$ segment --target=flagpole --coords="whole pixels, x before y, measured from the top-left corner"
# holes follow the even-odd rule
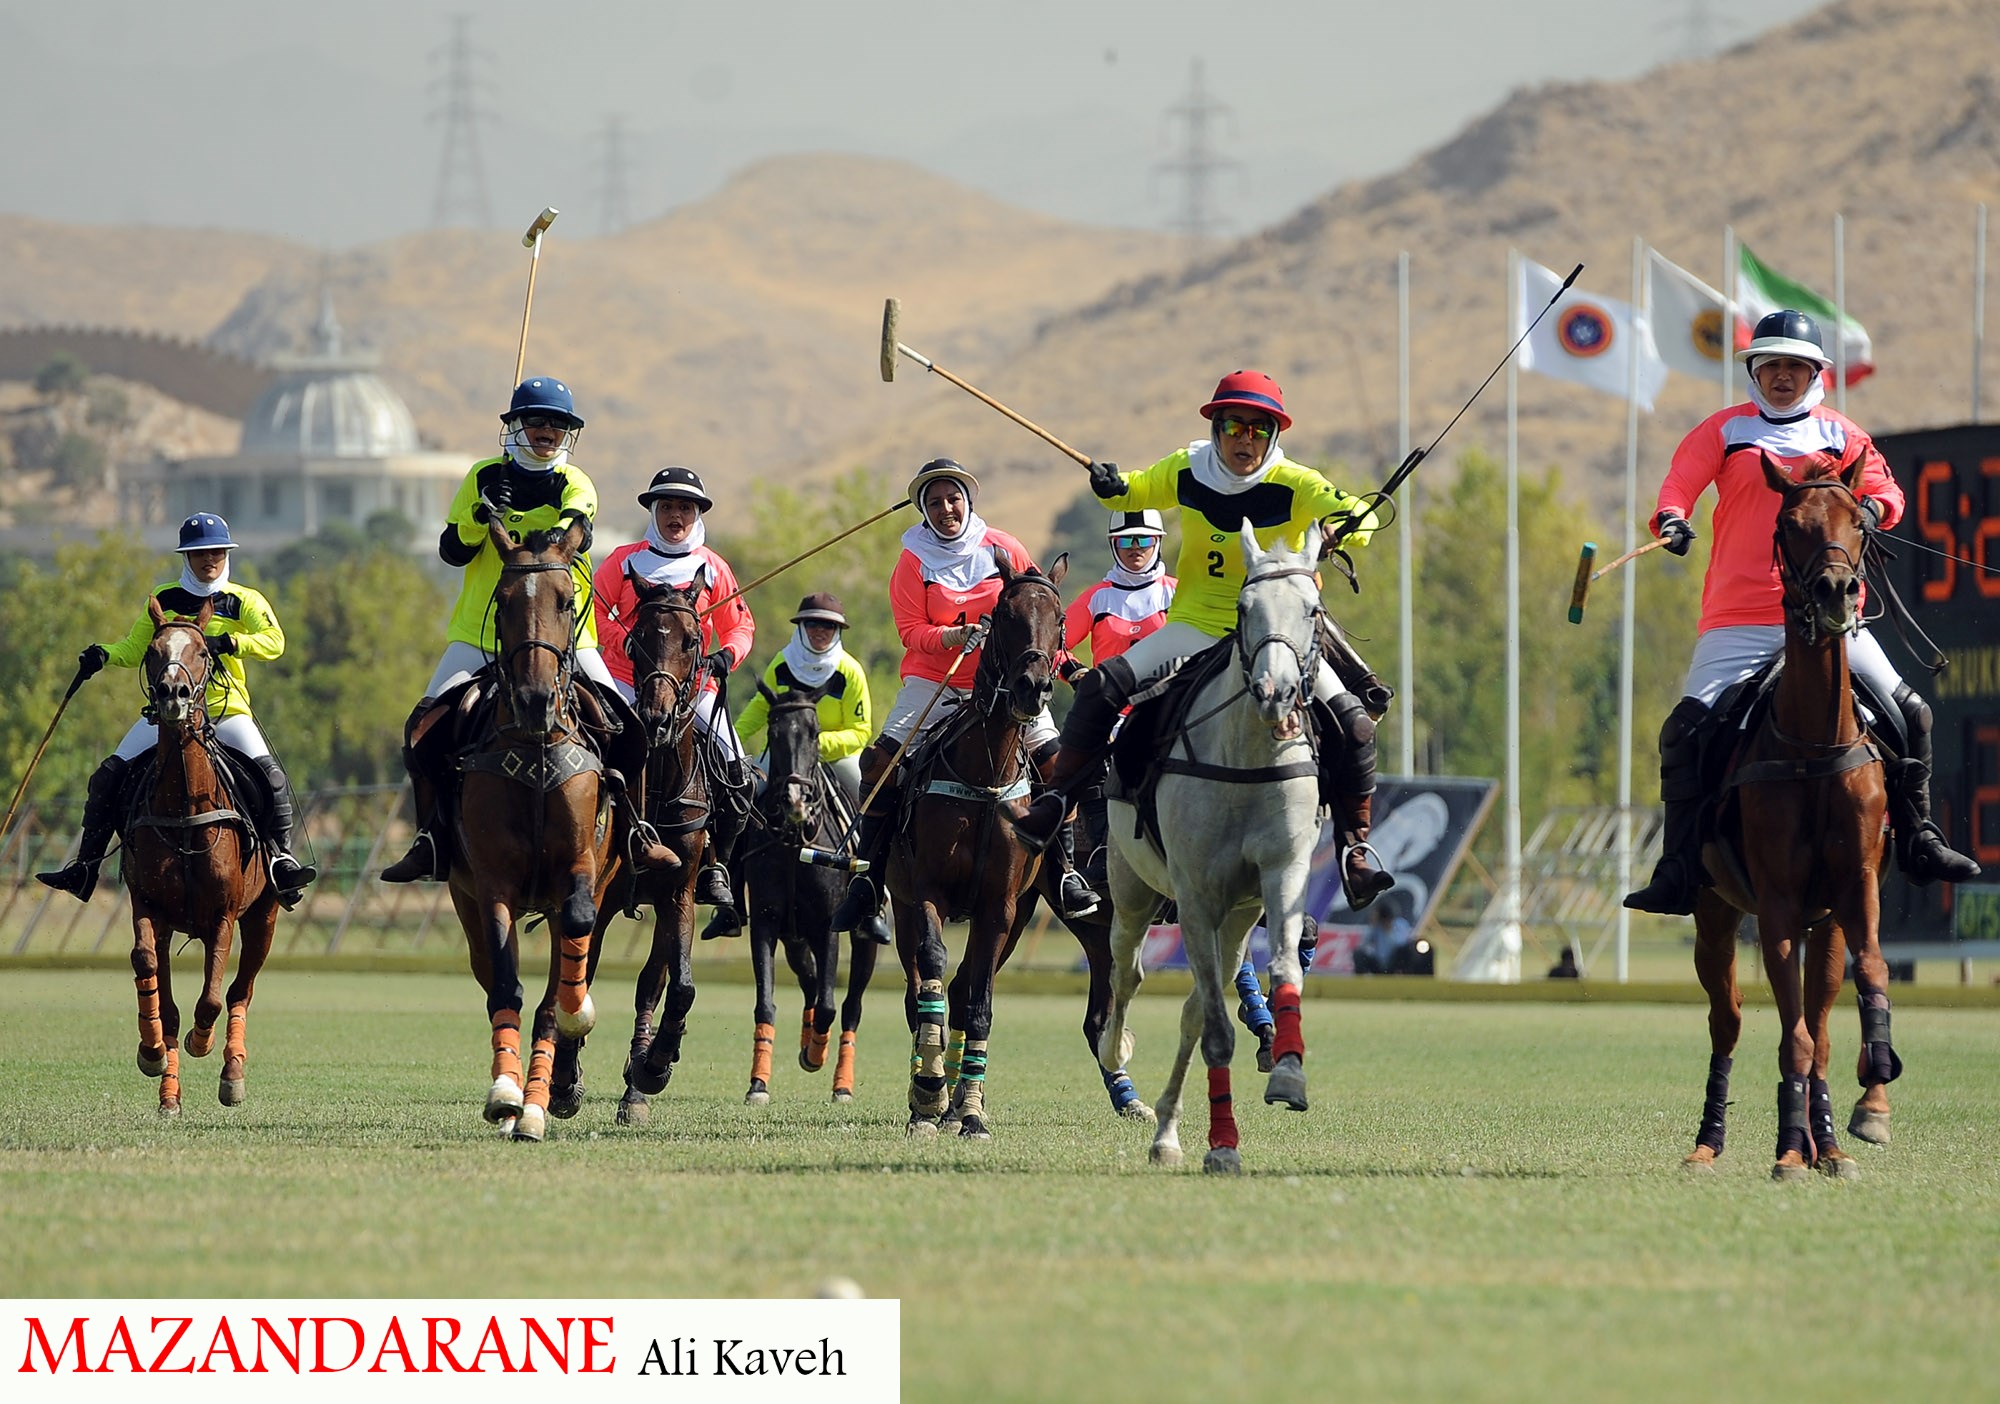
[[[1836,410],[1845,414],[1846,380],[1844,274],[1844,216],[1837,212],[1833,218],[1834,298],[1836,313],[1834,360]]]
[[[1619,894],[1632,890],[1632,754],[1636,589],[1637,570],[1624,571],[1620,652],[1619,743],[1617,879]],[[1637,547],[1639,392],[1639,339],[1635,336],[1628,351],[1624,550],[1629,553]],[[1644,240],[1634,236],[1632,260],[1632,298],[1635,333],[1642,318],[1651,327],[1650,277],[1644,263]],[[1617,914],[1615,978],[1621,984],[1628,980],[1630,912],[1620,904]]]
[[[1721,286],[1724,299],[1722,337],[1722,398],[1724,409],[1734,405],[1733,377],[1735,328],[1735,317],[1737,305],[1737,277],[1739,258],[1733,225],[1726,225],[1724,235],[1722,279]]]
[[[1413,477],[1404,484],[1397,507],[1399,559],[1399,626],[1401,642],[1398,677],[1400,698],[1399,765],[1402,776],[1415,776],[1413,573],[1413,506],[1415,486]],[[1398,256],[1398,463],[1409,456],[1411,427],[1409,380],[1409,252],[1401,251]]]
[[[1505,783],[1507,794],[1504,831],[1504,910],[1508,941],[1515,954],[1515,977],[1518,981],[1520,928],[1522,919],[1521,822],[1518,463],[1518,358],[1509,356],[1507,370],[1506,501],[1506,662]],[[1517,336],[1520,322],[1520,254],[1510,247],[1508,265],[1509,338]]]
[[[1982,202],[1976,206],[1974,275],[1972,358],[1971,365],[1971,423],[1979,423],[1981,416],[1981,383],[1984,333],[1987,228],[1987,205]]]

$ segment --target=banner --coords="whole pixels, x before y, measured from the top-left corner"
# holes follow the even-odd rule
[[[1736,330],[1738,349],[1748,345],[1756,323],[1771,312],[1787,308],[1805,312],[1819,323],[1829,357],[1835,353],[1834,337],[1838,334],[1843,352],[1846,384],[1852,385],[1873,372],[1872,341],[1863,325],[1851,317],[1842,318],[1832,301],[1761,263],[1746,245],[1739,244],[1739,266],[1736,293],[1739,309]]]
[[[1589,386],[1622,399],[1627,398],[1630,357],[1639,357],[1637,402],[1649,412],[1668,375],[1646,319],[1628,303],[1572,289],[1564,293],[1520,347],[1520,368]],[[1517,305],[1523,324],[1555,296],[1562,283],[1562,277],[1530,259],[1520,258]]]
[[[1724,365],[1724,322],[1728,303],[1724,295],[1662,256],[1657,250],[1649,250],[1650,320],[1658,353],[1670,371],[1719,383]]]

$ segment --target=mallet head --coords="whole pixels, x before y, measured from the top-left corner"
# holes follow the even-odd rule
[[[522,240],[522,246],[532,248],[541,234],[547,230],[560,212],[554,207],[545,207],[526,231]]]
[[[880,368],[882,379],[886,382],[893,382],[898,352],[898,324],[900,312],[899,300],[893,296],[885,299],[880,350]]]
[[[1583,615],[1586,598],[1592,579],[1592,567],[1597,549],[1595,542],[1585,542],[1581,549],[1568,610],[1568,620],[1573,624],[1580,624]]]

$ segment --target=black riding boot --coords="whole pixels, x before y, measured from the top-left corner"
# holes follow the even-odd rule
[[[1381,893],[1395,886],[1395,878],[1383,868],[1379,853],[1367,842],[1372,825],[1372,801],[1376,780],[1375,727],[1362,702],[1352,693],[1342,692],[1314,706],[1321,709],[1320,757],[1322,797],[1329,801],[1338,820],[1342,886],[1351,910],[1363,910]]]
[[[750,802],[750,781],[745,761],[724,761],[726,793],[711,796],[709,822],[710,859],[698,876],[695,900],[714,909],[711,919],[700,934],[703,941],[740,935],[743,923],[735,905],[733,886],[728,866],[747,821]]]
[[[1031,852],[1039,852],[1046,848],[1063,825],[1070,805],[1070,794],[1082,778],[1094,772],[1119,716],[1137,685],[1129,663],[1120,656],[1089,672],[1077,689],[1072,707],[1063,726],[1060,745],[1042,774],[1046,789],[1032,801],[1024,815],[1014,824],[1018,835]]]
[[[1661,857],[1647,886],[1624,897],[1623,907],[1665,915],[1691,916],[1704,875],[1700,855],[1700,827],[1703,793],[1700,759],[1702,737],[1710,717],[1709,708],[1692,697],[1682,697],[1662,727],[1659,741],[1661,756],[1661,792],[1665,815]]]
[[[317,878],[316,868],[299,862],[292,852],[296,830],[297,812],[294,793],[285,771],[273,755],[254,758],[272,791],[270,875],[282,903],[289,910],[303,897],[303,889]]]
[[[60,869],[37,874],[37,879],[49,887],[72,894],[86,903],[94,891],[98,878],[100,864],[118,822],[117,801],[130,763],[115,755],[102,762],[88,782],[77,857]]]
[[[1075,868],[1076,819],[1066,817],[1059,830],[1052,860],[1060,866],[1057,881],[1057,903],[1060,915],[1066,918],[1080,918],[1096,911],[1100,902],[1099,895]],[[1051,742],[1036,752],[1032,759],[1038,774],[1046,780],[1052,775],[1059,750],[1057,743]]]
[[[1908,755],[1889,769],[1891,816],[1897,842],[1897,861],[1908,881],[1920,887],[1936,881],[1963,882],[1978,877],[1982,870],[1976,862],[1950,848],[1931,816],[1930,784],[1932,752],[1932,715],[1926,703],[1906,682],[1898,687],[1893,699],[1904,715],[1909,740]]]
[[[884,785],[867,811],[860,818],[854,855],[869,864],[868,872],[853,875],[844,898],[829,919],[835,931],[858,931],[881,944],[890,944],[892,939],[881,911],[886,890],[882,876],[894,818],[899,808],[898,786],[893,779]],[[860,754],[864,795],[876,784],[889,762],[890,748],[879,739]]]
[[[1086,790],[1079,801],[1077,824],[1081,839],[1080,846],[1088,853],[1081,870],[1087,884],[1101,896],[1108,894],[1108,857],[1110,842],[1104,781],[1100,779],[1097,783]]]
[[[422,739],[417,736],[420,724],[435,705],[435,698],[422,698],[406,721],[403,761],[412,783],[414,818],[418,829],[406,854],[379,874],[382,882],[444,881],[450,874],[443,839],[447,829],[438,788],[428,775],[427,754],[432,748],[430,734],[450,725],[449,717],[439,716]]]

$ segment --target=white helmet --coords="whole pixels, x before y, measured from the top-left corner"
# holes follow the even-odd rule
[[[1159,511],[1151,509],[1140,511],[1115,511],[1110,514],[1110,523],[1107,535],[1108,539],[1129,535],[1147,535],[1157,538],[1163,537],[1165,533],[1163,518]]]

